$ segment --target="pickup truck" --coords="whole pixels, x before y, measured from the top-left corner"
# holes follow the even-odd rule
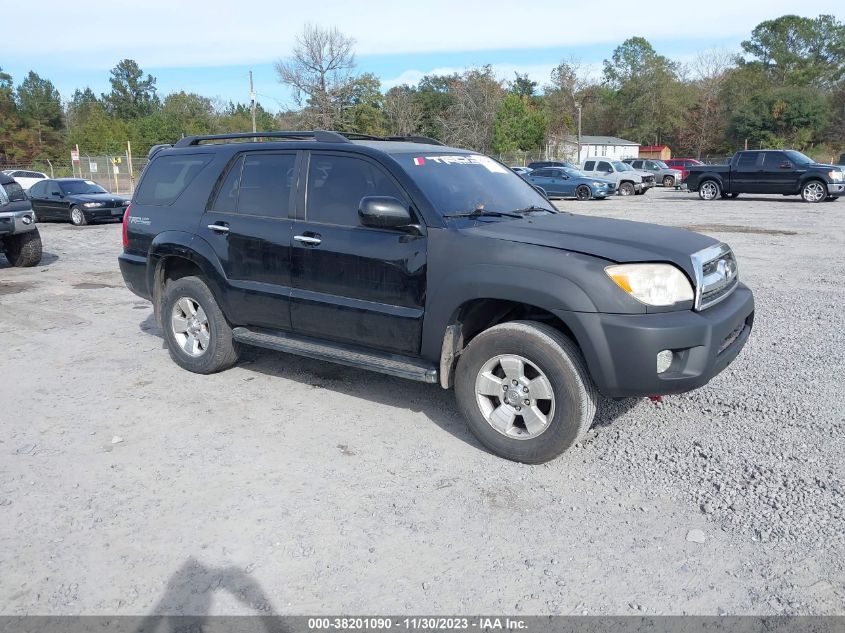
[[[703,386],[732,362],[750,336],[754,315],[754,296],[739,279],[738,263],[730,247],[711,237],[675,228],[561,212],[527,182],[495,159],[422,137],[381,138],[318,130],[189,137],[154,151],[125,214],[119,266],[129,289],[151,303],[173,361],[188,371],[206,375],[235,365],[242,346],[258,346],[456,389],[457,404],[473,434],[498,456],[529,463],[545,462],[579,441],[594,419],[598,394],[613,398],[680,393]],[[273,396],[286,403],[285,422],[320,443],[320,434],[309,432],[309,403],[285,399],[282,380]],[[365,399],[372,388],[366,373],[354,377],[357,396]],[[381,441],[403,430],[390,423],[387,410]],[[214,381],[207,382],[209,406],[214,407]]]
[[[805,202],[816,203],[824,201],[834,201],[845,194],[845,175],[841,166],[819,164],[796,150],[753,150],[737,152],[725,165],[711,165],[691,166],[685,182],[690,191],[697,191],[702,200],[713,200],[719,198],[737,198],[741,193],[800,195]]]
[[[42,245],[40,235],[36,225],[36,219],[28,199],[21,185],[10,176],[0,172],[0,253],[4,253],[10,264],[17,267],[29,267],[37,265],[41,261],[42,251]]]

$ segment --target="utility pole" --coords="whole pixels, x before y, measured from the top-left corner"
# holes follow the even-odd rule
[[[578,117],[578,127],[577,150],[578,150],[576,162],[576,166],[580,166],[581,162],[582,135],[581,117],[582,111],[582,107],[580,102],[576,102],[575,105],[577,109]]]
[[[254,134],[257,131],[256,126],[256,96],[253,85],[253,73],[250,69],[249,73],[250,91],[251,108],[252,124],[252,130]]]

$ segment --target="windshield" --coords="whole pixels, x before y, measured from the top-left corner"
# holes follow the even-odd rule
[[[60,182],[59,185],[62,193],[66,195],[83,194],[91,194],[108,193],[106,190],[92,181],[74,181]]]
[[[669,167],[665,162],[661,161],[652,161],[661,169],[669,169]]]
[[[403,154],[393,156],[410,176],[432,203],[438,212],[442,215],[474,212],[479,210],[491,212],[511,212],[535,207],[553,213],[557,212],[551,204],[520,176],[491,158],[477,154],[458,154],[434,153],[421,156]]]
[[[564,171],[569,175],[573,177],[587,177],[583,172],[577,169],[573,168],[565,168]]]
[[[795,150],[786,150],[785,153],[790,160],[794,163],[801,165],[813,164],[815,161],[801,153]]]
[[[612,162],[613,166],[615,167],[617,171],[635,171],[631,166],[625,163],[619,162]]]

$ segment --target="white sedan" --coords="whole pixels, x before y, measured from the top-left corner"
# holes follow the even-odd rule
[[[37,182],[49,178],[46,174],[39,172],[28,170],[4,170],[3,173],[12,177],[15,181],[19,183],[24,190],[28,190],[31,186]]]

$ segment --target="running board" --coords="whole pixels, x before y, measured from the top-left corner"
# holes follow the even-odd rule
[[[326,361],[332,362],[394,376],[429,383],[438,383],[438,372],[436,366],[416,358],[385,352],[375,351],[355,346],[310,338],[280,331],[265,329],[251,329],[236,326],[233,330],[233,339],[241,343]]]

